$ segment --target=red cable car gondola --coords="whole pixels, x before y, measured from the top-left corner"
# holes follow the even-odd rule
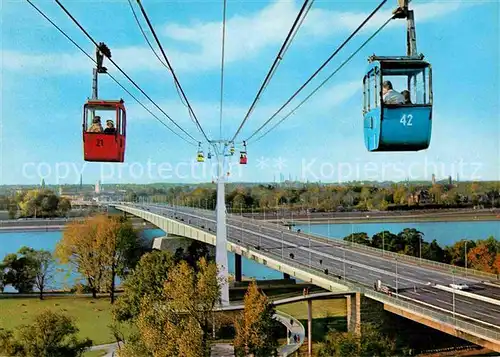
[[[88,100],[84,106],[83,123],[83,135],[84,157],[84,161],[101,162],[124,162],[126,139],[126,112],[123,100]],[[114,115],[114,120],[110,119],[106,119],[106,128],[103,128],[101,121],[105,118],[101,118],[98,114],[102,112],[109,113],[112,118]]]
[[[126,138],[126,112],[123,100],[104,100],[98,99],[98,74],[107,74],[107,68],[102,66],[104,57],[111,58],[111,52],[107,46],[101,42],[96,49],[96,66],[93,70],[92,98],[87,101],[83,108],[83,126],[82,124],[83,136],[84,160],[94,162],[124,162]],[[103,128],[103,121],[106,119],[105,128]],[[100,118],[104,114],[106,118]]]

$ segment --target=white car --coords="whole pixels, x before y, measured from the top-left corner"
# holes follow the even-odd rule
[[[468,290],[469,288],[466,284],[460,283],[456,284],[450,284],[450,287],[454,289],[461,290]]]

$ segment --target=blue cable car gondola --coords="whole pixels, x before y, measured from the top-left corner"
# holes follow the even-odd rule
[[[427,149],[430,143],[432,124],[432,106],[433,102],[431,65],[423,59],[423,54],[416,55],[416,40],[413,11],[408,9],[408,0],[400,0],[400,7],[394,11],[394,18],[406,18],[408,22],[408,33],[407,56],[397,57],[390,57],[370,56],[369,65],[363,80],[364,103],[363,107],[364,123],[364,139],[366,148],[370,151],[417,151]]]

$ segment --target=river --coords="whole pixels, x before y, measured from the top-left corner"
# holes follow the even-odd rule
[[[444,222],[372,223],[340,224],[326,224],[298,225],[293,228],[306,232],[310,231],[316,234],[340,239],[354,232],[365,232],[370,236],[384,230],[397,234],[405,228],[415,228],[424,233],[424,240],[429,241],[436,239],[441,246],[450,245],[463,238],[474,239],[485,239],[491,236],[500,239],[500,221],[473,221],[469,222]],[[45,249],[53,251],[57,243],[61,238],[63,232],[29,232],[25,233],[0,233],[0,260],[8,253],[15,252],[24,245],[37,249]],[[259,279],[279,279],[283,276],[280,273],[248,259],[243,258],[242,265],[243,275]],[[52,288],[61,288],[65,286],[72,286],[79,278],[74,272],[69,274],[66,267],[60,266],[56,274]],[[149,229],[143,231],[143,237],[150,240],[165,234],[161,229]],[[233,253],[228,253],[229,267],[229,272],[234,274],[234,264]],[[9,287],[6,291],[13,291]]]

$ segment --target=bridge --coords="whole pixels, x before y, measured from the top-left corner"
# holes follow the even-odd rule
[[[347,299],[348,321],[352,317],[354,330],[359,332],[360,320],[360,294],[382,303],[385,310],[415,321],[495,351],[500,352],[500,281],[497,275],[472,270],[385,251],[335,239],[329,239],[299,232],[293,232],[279,225],[235,215],[227,215],[227,250],[235,253],[235,280],[241,280],[241,256],[245,257],[283,273],[285,278],[293,277],[337,293],[345,292]],[[111,204],[117,209],[148,221],[170,234],[198,240],[216,246],[216,212],[192,208],[137,204]],[[471,289],[467,292],[448,288],[453,283],[466,283]],[[374,286],[379,279],[384,286],[390,287],[390,291],[382,292]],[[351,300],[351,295],[354,290],[355,298]]]

